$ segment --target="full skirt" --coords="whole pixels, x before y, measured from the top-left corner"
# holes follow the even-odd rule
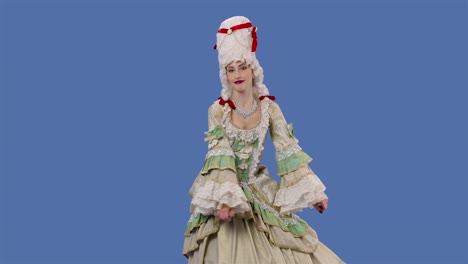
[[[263,225],[270,230],[261,231],[256,223],[259,219],[257,217],[249,219],[235,218],[231,221],[221,221],[214,217],[204,225],[206,228],[199,229],[197,233],[185,238],[184,248],[189,264],[335,264],[344,263],[339,257],[317,239],[315,232],[309,226],[308,234],[302,237],[293,238],[288,237],[289,233],[274,229],[271,226]],[[211,230],[217,230],[217,232],[209,231]]]

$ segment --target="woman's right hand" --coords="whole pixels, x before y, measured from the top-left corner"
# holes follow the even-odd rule
[[[318,213],[323,213],[328,207],[328,199],[325,199],[321,201],[320,202],[315,204],[314,207],[320,212]]]
[[[224,206],[216,212],[216,216],[220,219],[224,221],[231,221],[234,216],[234,210],[231,208],[227,206]]]

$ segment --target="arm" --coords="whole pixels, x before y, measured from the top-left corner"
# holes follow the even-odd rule
[[[276,150],[277,171],[279,176],[281,177],[280,188],[275,197],[274,205],[280,207],[280,214],[290,214],[308,207],[315,207],[321,212],[325,210],[327,206],[327,197],[325,193],[325,187],[321,181],[309,167],[308,164],[313,159],[306,154],[298,144],[298,140],[295,137],[292,128],[292,124],[288,125],[279,106],[273,101],[271,105],[270,124],[270,131],[272,140]]]
[[[214,215],[219,211],[225,213],[225,208],[229,208],[227,216],[231,216],[235,213],[243,214],[251,209],[241,188],[238,183],[236,172],[234,154],[227,139],[224,134],[224,129],[222,125],[223,108],[216,103],[209,108],[208,115],[208,121],[209,131],[205,133],[206,137],[205,139],[208,143],[208,151],[206,155],[204,165],[200,173],[190,191],[193,198],[191,204],[191,208],[194,213],[200,213],[204,215]],[[221,219],[225,220],[223,213],[221,218],[218,214]]]

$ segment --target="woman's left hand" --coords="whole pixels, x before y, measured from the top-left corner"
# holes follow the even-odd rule
[[[225,206],[222,207],[222,208],[217,211],[216,216],[220,219],[224,221],[231,221],[234,216],[234,211],[232,208]]]
[[[320,202],[315,204],[314,207],[320,212],[318,213],[323,213],[328,207],[328,201],[329,200],[325,199],[321,201]]]

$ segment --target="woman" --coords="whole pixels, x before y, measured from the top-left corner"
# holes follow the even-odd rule
[[[217,47],[222,87],[221,97],[209,107],[208,113],[209,127],[206,138],[209,149],[205,159],[205,164],[190,190],[192,196],[191,215],[186,229],[183,254],[188,258],[189,263],[243,264],[256,263],[312,263],[316,264],[333,263],[344,263],[335,254],[319,241],[314,230],[294,213],[308,207],[314,207],[321,213],[327,209],[328,203],[324,185],[307,165],[312,160],[299,146],[291,126],[287,124],[280,108],[263,83],[263,71],[255,55],[257,43],[256,29],[246,17],[236,16],[223,21],[217,33]],[[276,150],[277,170],[282,182],[278,183],[270,177],[266,168],[260,164],[268,129]]]

